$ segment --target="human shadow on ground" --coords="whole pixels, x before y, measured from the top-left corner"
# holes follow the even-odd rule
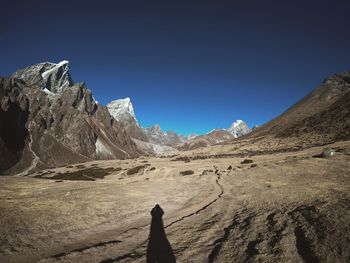
[[[164,228],[162,216],[163,216],[164,212],[161,207],[157,204],[151,211],[152,219],[150,228],[150,232],[148,245],[147,250],[147,258],[146,263],[175,263],[176,259],[170,244],[166,236],[165,230]]]

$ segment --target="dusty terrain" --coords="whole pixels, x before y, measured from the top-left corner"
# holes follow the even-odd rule
[[[270,145],[267,139],[265,147],[274,151],[264,151],[263,144],[253,148],[243,141],[238,145],[221,145],[178,154],[174,156],[156,157],[109,161],[95,161],[47,170],[24,177],[12,176],[0,177],[0,262],[145,262],[151,219],[150,210],[158,203],[164,211],[164,228],[177,262],[350,262],[350,140],[329,145],[337,151],[332,158],[315,158],[326,146],[308,147],[302,144],[286,148]]]

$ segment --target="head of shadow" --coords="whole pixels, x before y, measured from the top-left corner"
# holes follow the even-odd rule
[[[152,219],[150,229],[149,241],[147,249],[147,263],[175,263],[176,259],[170,244],[166,236],[162,217],[164,213],[163,209],[157,204],[151,211]]]

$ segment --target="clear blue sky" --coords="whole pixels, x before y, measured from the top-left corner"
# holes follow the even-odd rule
[[[329,75],[350,69],[350,0],[291,1],[287,0],[266,1],[192,1],[168,0],[154,1],[137,0],[113,1],[27,1],[3,0],[1,5],[0,28],[0,75],[8,75],[19,68],[45,61],[58,62],[64,59],[70,60],[70,67],[74,82],[85,81],[101,105],[118,98],[131,97],[138,119],[143,127],[158,123],[165,130],[174,130],[180,133],[204,133],[216,127],[228,127],[235,119],[243,119],[250,125],[260,125],[278,115],[299,100],[317,86]]]

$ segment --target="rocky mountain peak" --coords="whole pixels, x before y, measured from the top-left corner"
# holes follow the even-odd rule
[[[68,88],[74,85],[74,83],[71,77],[69,70],[69,61],[64,60],[56,64],[56,63],[47,62],[41,63],[21,69],[15,72],[11,77],[21,79],[29,86],[38,86],[47,93],[51,95],[57,93],[59,93]]]
[[[252,131],[251,130],[246,123],[242,120],[236,120],[235,122],[231,124],[231,126],[226,130],[229,132],[236,138],[243,135],[247,134]]]
[[[133,106],[129,97],[126,97],[128,98],[114,100],[107,104],[107,107],[110,113],[117,121],[126,120],[133,118],[137,123],[136,118]]]
[[[107,104],[107,108],[111,116],[121,124],[125,130],[132,138],[137,139],[142,141],[146,141],[148,140],[146,135],[143,130],[140,126],[136,118],[131,100],[128,96],[127,98],[114,100]]]

